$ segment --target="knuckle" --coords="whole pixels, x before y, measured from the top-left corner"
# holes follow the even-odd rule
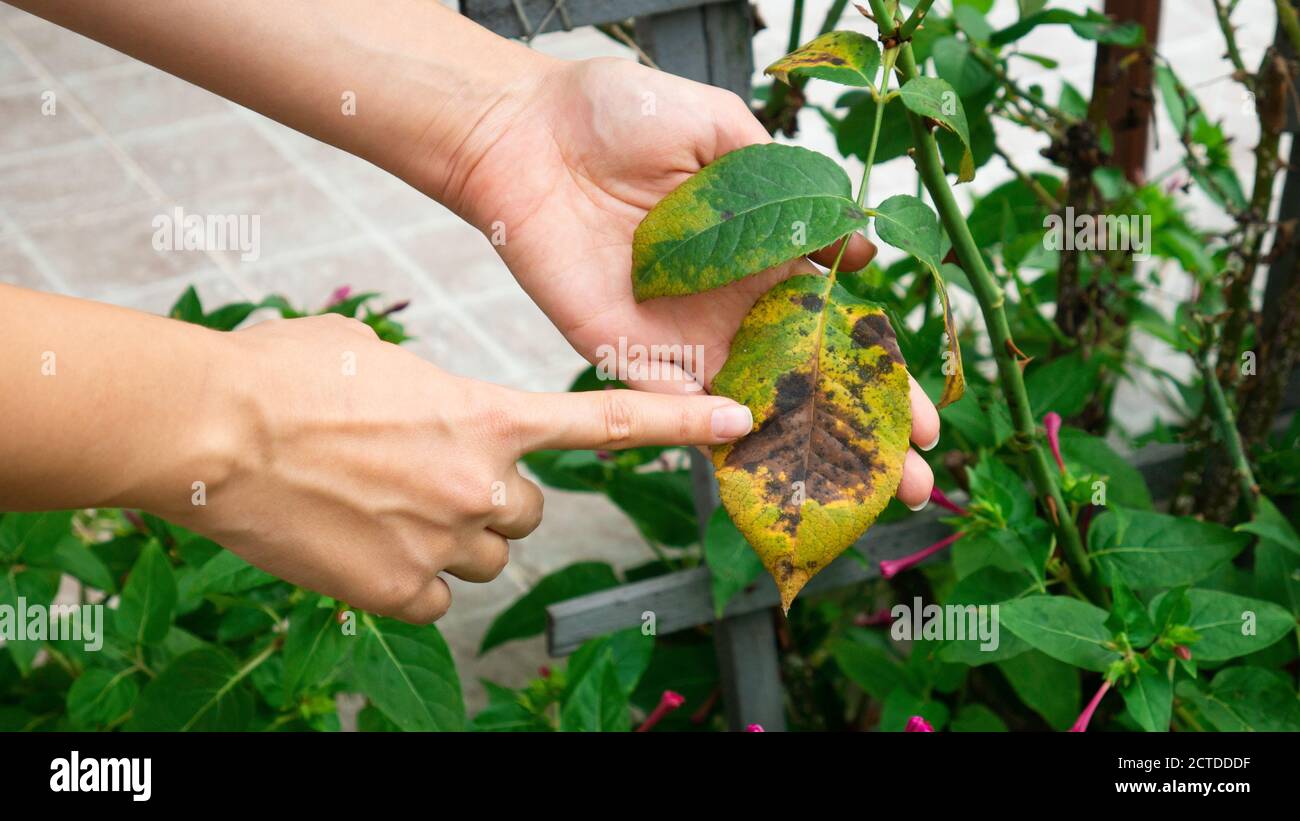
[[[632,403],[618,391],[606,391],[601,393],[600,408],[606,442],[613,446],[627,442],[632,438],[636,421]]]

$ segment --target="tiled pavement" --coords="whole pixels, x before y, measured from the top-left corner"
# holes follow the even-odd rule
[[[210,304],[280,292],[298,304],[319,304],[340,284],[413,301],[406,316],[417,353],[453,372],[533,390],[562,390],[583,363],[518,288],[485,239],[438,205],[383,172],[143,64],[0,3],[0,280],[161,312],[191,283]],[[477,660],[474,649],[491,617],[544,573],[581,558],[628,564],[645,560],[643,543],[621,515],[601,498],[547,490],[547,519],[534,535],[513,545],[512,563],[500,578],[487,586],[454,583],[455,605],[443,623],[473,703],[479,703],[478,676],[517,684],[545,659],[540,641],[516,643]],[[1231,82],[1208,2],[1168,1],[1161,51],[1201,97],[1211,116],[1226,116],[1240,167],[1248,170],[1255,136],[1240,93]],[[179,204],[189,213],[257,213],[262,217],[262,256],[255,262],[241,262],[236,253],[158,253],[151,248],[152,218]],[[1023,50],[1062,58],[1068,80],[1085,89],[1091,77],[1091,52],[1062,27],[1046,27],[1025,40]],[[539,37],[536,47],[564,57],[627,54],[605,37],[588,30]],[[756,63],[763,66],[783,51],[791,6],[786,0],[761,0],[758,5],[769,27],[755,38]],[[1257,60],[1272,28],[1272,4],[1264,0],[1243,0],[1236,18],[1246,22],[1238,33],[1248,62]],[[872,199],[915,189],[914,171],[902,160],[887,164],[873,177]],[[813,112],[806,112],[799,142],[834,154],[833,139]],[[1034,136],[1010,139],[1011,152],[1030,170],[1044,166]],[[1160,171],[1172,161],[1177,148],[1164,125],[1149,168]],[[995,159],[971,188],[985,191],[1009,175]],[[830,2],[811,1],[805,31],[812,31]],[[43,116],[41,105],[52,91],[57,115]],[[1000,24],[1015,6],[1000,0]],[[868,23],[846,16],[846,25],[866,30]],[[1055,5],[1099,6],[1079,0]],[[1210,212],[1202,203],[1192,217]],[[1142,403],[1130,402],[1135,418]]]

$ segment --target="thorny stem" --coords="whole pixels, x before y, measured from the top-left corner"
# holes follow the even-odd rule
[[[1244,76],[1250,76],[1246,68],[1235,37],[1235,30],[1229,19],[1231,9],[1221,0],[1213,0],[1218,24],[1224,36],[1227,49],[1227,56],[1236,70]],[[1278,0],[1277,4],[1280,19],[1283,5],[1290,5],[1286,0]]]
[[[919,118],[909,111],[908,116],[915,142],[914,159],[979,304],[991,342],[1003,395],[1009,407],[1019,443],[1026,451],[1026,459],[1034,486],[1053,516],[1058,540],[1075,581],[1094,603],[1104,604],[1104,597],[1075,523],[1070,516],[1055,475],[1041,444],[1011,335],[1004,307],[1005,295],[987,268],[945,176],[934,136]],[[903,43],[896,67],[901,84],[915,77],[919,73],[910,44]],[[896,27],[883,0],[870,0],[884,39],[890,37]]]
[[[899,27],[898,38],[901,42],[909,40],[916,29],[922,22],[934,0],[920,0],[915,6],[911,14],[905,22]]]
[[[1203,353],[1199,358],[1198,362],[1209,401],[1209,411],[1213,416],[1241,487],[1243,495],[1252,514],[1257,514],[1259,506],[1259,489],[1244,450],[1241,437],[1233,414],[1228,405],[1226,398],[1207,353]]]

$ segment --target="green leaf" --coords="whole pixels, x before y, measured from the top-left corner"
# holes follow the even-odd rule
[[[1022,702],[1043,718],[1052,729],[1061,731],[1070,728],[1079,711],[1080,693],[1079,675],[1076,668],[1037,650],[1032,650],[998,663],[998,667]]]
[[[698,541],[699,533],[693,499],[690,472],[685,470],[643,472],[619,471],[614,474],[606,487],[606,494],[623,512],[627,514],[644,537],[654,543],[680,547],[689,545]]]
[[[935,41],[932,47],[932,56],[939,77],[948,82],[961,98],[968,99],[985,91],[995,82],[995,76],[981,63],[972,54],[971,48],[954,37],[944,37]]]
[[[776,285],[755,304],[734,337],[729,358],[713,382],[714,391],[749,406],[755,423],[753,432],[737,442],[712,449],[723,505],[776,581],[786,608],[806,582],[862,536],[896,491],[911,429],[909,386],[905,365],[883,308],[854,296],[824,275],[798,275]]]
[[[571,693],[590,671],[606,660],[612,665],[621,689],[626,697],[631,695],[651,661],[655,644],[654,637],[642,634],[641,629],[633,627],[612,634],[585,642],[570,658],[567,669],[568,681],[567,691]]]
[[[878,729],[883,732],[903,732],[910,717],[919,715],[926,719],[936,731],[942,730],[949,718],[949,708],[942,702],[924,697],[905,689],[900,688],[893,691],[883,702],[880,723]]]
[[[1255,589],[1256,595],[1283,606],[1296,618],[1300,619],[1300,557],[1279,546],[1274,542],[1265,539],[1260,541],[1255,550]]]
[[[116,671],[96,667],[88,669],[73,683],[67,694],[67,708],[69,717],[76,726],[91,728],[112,723],[131,710],[139,693],[139,686],[133,675],[133,668]]]
[[[832,655],[842,673],[876,699],[883,701],[896,689],[915,689],[898,660],[883,647],[858,640],[839,640],[832,645]]]
[[[958,175],[958,182],[968,182],[974,178],[974,160],[971,151],[971,136],[965,112],[960,96],[946,80],[919,76],[906,82],[900,90],[900,97],[907,108],[915,114],[931,121],[959,137],[965,148]]]
[[[864,161],[875,125],[877,102],[867,92],[850,92],[839,99],[838,106],[849,108],[843,118],[832,125],[835,131],[838,151],[846,157],[855,156]],[[874,166],[879,166],[893,159],[904,156],[912,143],[912,135],[908,124],[906,108],[902,105],[886,103],[882,116],[882,121],[874,157]]]
[[[1245,547],[1248,537],[1216,524],[1146,511],[1132,511],[1116,508],[1098,517],[1090,526],[1088,536],[1090,552],[1112,577],[1121,579],[1135,590],[1190,584],[1208,575],[1235,556]]]
[[[1130,589],[1122,581],[1116,580],[1112,587],[1112,601],[1111,614],[1106,626],[1114,633],[1124,632],[1134,647],[1141,648],[1151,643],[1159,632],[1146,608]]]
[[[1061,430],[1059,439],[1062,456],[1069,470],[1075,475],[1091,474],[1103,478],[1106,483],[1106,503],[1141,510],[1152,510],[1153,503],[1144,479],[1128,460],[1118,454],[1101,438],[1090,435],[1078,429],[1066,427]]]
[[[1141,46],[1145,40],[1141,25],[1130,22],[1115,22],[1091,9],[1084,15],[1063,9],[1049,9],[1020,18],[1018,22],[993,34],[990,40],[991,45],[999,47],[1015,42],[1040,25],[1068,24],[1079,37],[1101,43],[1132,47]]]
[[[175,612],[178,594],[176,582],[169,562],[157,540],[150,540],[139,556],[122,590],[119,606],[114,618],[118,633],[134,645],[151,645],[162,641],[170,628]]]
[[[1078,414],[1098,389],[1097,366],[1096,361],[1085,363],[1076,352],[1041,363],[1032,363],[1024,376],[1034,418],[1040,420],[1048,411],[1054,411],[1067,418]]]
[[[945,376],[944,391],[936,406],[941,409],[957,401],[965,392],[965,379],[958,336],[952,314],[943,273],[949,266],[941,265],[942,236],[937,217],[929,206],[916,197],[905,195],[896,195],[885,200],[874,209],[875,229],[881,241],[905,251],[919,261],[930,271],[942,310],[947,343],[942,370]]]
[[[496,617],[486,632],[479,650],[480,654],[509,641],[540,635],[546,628],[545,607],[558,602],[617,586],[620,582],[609,564],[594,562],[581,562],[567,566],[544,577],[536,583],[530,591]]]
[[[846,31],[835,31],[820,36],[778,60],[765,69],[765,73],[791,85],[790,76],[822,79],[848,86],[873,86],[881,60],[880,50],[875,40],[858,32]]]
[[[203,309],[195,287],[190,285],[172,307],[167,315],[171,318],[192,323],[201,323],[204,315]]]
[[[980,704],[969,704],[962,707],[959,712],[952,720],[949,726],[950,732],[1007,732],[1007,726],[998,715],[988,708]]]
[[[1072,665],[1099,672],[1105,671],[1121,655],[1107,646],[1113,638],[1105,625],[1108,613],[1083,601],[1062,596],[1034,596],[1003,603],[1000,609],[1001,622],[1006,628],[1031,645],[1052,657]]]
[[[93,588],[110,593],[115,591],[115,586],[109,569],[97,554],[92,546],[85,545],[77,538],[70,536],[59,541],[51,555],[40,563],[41,566],[57,569],[78,579]]]
[[[609,657],[602,657],[592,666],[575,686],[561,708],[560,719],[560,730],[568,732],[627,732],[630,728],[629,699],[623,689],[613,662]]]
[[[284,664],[284,687],[287,696],[292,697],[300,691],[319,687],[328,681],[351,647],[349,638],[343,634],[334,609],[317,606],[321,597],[308,595],[294,610],[290,619],[283,650]]]
[[[1207,691],[1192,681],[1181,682],[1177,688],[1178,697],[1192,701],[1202,716],[1216,729],[1223,732],[1300,732],[1300,704],[1288,679],[1277,672],[1255,667],[1232,667],[1219,672]]]
[[[18,571],[11,566],[7,568],[0,568],[0,605],[14,614],[9,618],[15,621],[19,616],[20,598],[28,608],[49,606],[57,593],[58,577],[57,572],[29,569]],[[29,637],[23,640],[7,639],[5,647],[9,650],[14,663],[24,677],[31,672],[33,663],[43,644],[41,639]]]
[[[944,600],[944,605],[999,605],[999,614],[1001,603],[1017,598],[1037,588],[1037,581],[1025,572],[1007,572],[991,567],[985,567],[959,580]],[[962,640],[950,639],[937,654],[942,661],[979,666],[1012,658],[1030,650],[1029,645],[1008,630],[1001,630],[1000,626],[994,634],[998,642],[997,648],[984,649],[986,642],[976,637]]]
[[[738,531],[724,508],[719,507],[713,514],[709,522],[704,542],[705,560],[710,572],[711,588],[716,618],[721,618],[729,601],[737,594],[753,583],[763,569],[763,565],[742,534]]]
[[[650,211],[635,231],[633,247],[633,291],[638,301],[664,296],[690,294],[713,289],[830,245],[870,222],[865,212],[853,202],[849,178],[836,161],[806,149],[773,143],[749,146],[724,155],[681,184]]]
[[[365,629],[354,655],[354,675],[362,691],[382,713],[404,731],[460,731],[467,723],[458,675],[447,644],[434,625],[417,626],[367,614],[363,616]]]
[[[70,535],[73,511],[53,511],[34,513],[5,513],[0,516],[0,562],[32,562],[34,557],[43,558],[53,553],[58,544]]]
[[[1267,497],[1261,496],[1259,500],[1259,510],[1251,521],[1237,526],[1234,530],[1250,533],[1300,555],[1300,537],[1290,523]]]
[[[1138,726],[1148,732],[1165,732],[1169,731],[1173,697],[1173,688],[1168,674],[1159,670],[1144,660],[1140,664],[1138,671],[1120,690],[1130,716]]]
[[[1193,657],[1199,661],[1223,661],[1262,650],[1292,632],[1296,627],[1296,618],[1284,608],[1271,602],[1213,590],[1191,589],[1186,594],[1190,604],[1190,612],[1185,621],[1201,638],[1193,646]],[[1152,601],[1150,608],[1153,613],[1157,611],[1166,594],[1162,594]]]
[[[134,707],[133,716],[126,728],[133,731],[236,731],[248,729],[254,713],[254,695],[245,679],[251,670],[249,666],[240,667],[236,659],[226,650],[219,648],[195,650],[178,658],[143,689]]]
[[[277,581],[276,577],[250,564],[236,554],[229,551],[223,551],[214,556],[200,567],[196,581],[197,588],[196,592],[200,594],[219,593],[241,593]]]

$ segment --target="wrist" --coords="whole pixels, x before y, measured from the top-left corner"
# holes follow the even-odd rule
[[[485,159],[504,138],[517,136],[522,127],[545,115],[546,90],[571,62],[546,55],[493,35],[487,55],[479,60],[494,67],[474,71],[474,78],[462,78],[456,98],[442,105],[429,106],[417,114],[419,136],[404,154],[400,169],[388,169],[483,232],[489,230],[491,219],[474,182]]]
[[[146,439],[133,445],[126,471],[129,487],[113,505],[139,508],[188,527],[204,519],[209,504],[219,504],[220,496],[241,463],[254,452],[257,440],[253,437],[253,392],[248,372],[256,361],[240,354],[238,335],[175,322],[167,345],[177,368],[166,379],[166,393],[150,400],[155,406],[152,420],[136,427]]]

